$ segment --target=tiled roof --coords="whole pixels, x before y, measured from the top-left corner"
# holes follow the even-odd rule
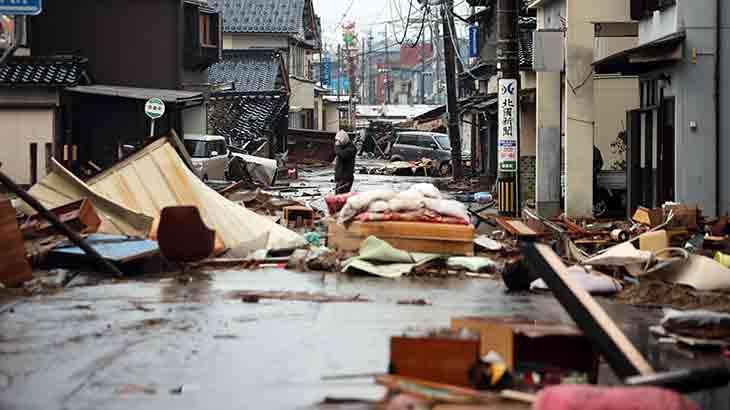
[[[303,27],[303,21],[305,0],[209,0],[210,6],[220,11],[223,19],[223,31],[237,33],[299,33]]]
[[[532,70],[533,62],[533,54],[534,48],[533,33],[536,26],[536,19],[533,17],[520,17],[519,26],[520,26],[519,41],[519,64],[521,69]]]
[[[209,70],[209,83],[216,83],[235,82],[235,92],[279,91],[281,83],[277,84],[277,80],[281,74],[280,67],[282,62],[280,54],[273,50],[232,50],[223,52],[223,60],[213,65]]]
[[[221,135],[227,138],[232,145],[240,147],[251,140],[265,139],[275,131],[277,122],[288,114],[288,98],[284,96],[262,96],[236,96],[220,98],[215,98],[210,101],[209,116],[209,123],[216,135]]]
[[[74,86],[85,80],[85,73],[87,61],[85,58],[70,56],[37,57],[33,56],[12,57],[5,65],[0,66],[0,85],[7,86],[21,86],[62,87]]]

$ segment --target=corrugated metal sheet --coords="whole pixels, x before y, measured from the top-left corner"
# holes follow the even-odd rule
[[[241,245],[251,243],[254,248],[265,247],[271,249],[279,249],[299,246],[305,243],[301,236],[275,223],[270,219],[255,213],[225,198],[206,185],[186,167],[173,147],[166,139],[160,139],[88,182],[94,191],[132,210],[155,218],[157,223],[161,209],[167,206],[184,205],[193,205],[199,208],[202,218],[210,228],[214,230],[227,248],[235,248]]]
[[[67,204],[83,198],[90,198],[102,218],[101,233],[141,236],[154,235],[161,209],[168,206],[183,205],[197,206],[203,219],[210,228],[215,230],[219,240],[225,247],[243,250],[252,250],[261,248],[280,249],[300,246],[306,243],[300,235],[225,198],[206,185],[188,168],[170,143],[165,139],[159,139],[98,176],[84,183],[59,164],[54,162],[54,171],[31,189],[30,193],[46,206],[51,208]],[[23,209],[27,214],[34,214],[26,205]]]

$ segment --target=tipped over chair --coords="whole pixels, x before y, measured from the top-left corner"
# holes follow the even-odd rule
[[[184,270],[185,264],[200,261],[210,256],[213,252],[215,244],[215,231],[208,228],[203,220],[197,207],[193,206],[170,206],[162,209],[157,234],[157,238],[162,256],[168,261],[182,264]]]

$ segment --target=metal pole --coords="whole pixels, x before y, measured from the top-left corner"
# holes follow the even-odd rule
[[[419,93],[419,100],[420,104],[425,104],[425,78],[424,80],[425,72],[425,48],[426,44],[425,39],[425,34],[422,33],[421,44],[421,68],[420,72]]]
[[[520,155],[519,142],[520,136],[519,113],[519,96],[520,92],[519,75],[518,42],[518,20],[519,12],[517,0],[497,0],[497,27],[498,47],[497,51],[499,76],[499,97],[498,158],[499,167],[498,174],[498,186],[499,210],[500,214],[510,216],[518,216],[520,212],[520,200],[519,165]]]
[[[368,71],[368,102],[371,106],[375,104],[374,91],[374,84],[372,70],[372,57],[373,47],[372,43],[373,39],[372,32],[370,32],[368,39],[368,53],[367,57]]]
[[[56,229],[66,236],[72,242],[80,248],[101,267],[118,276],[123,276],[122,272],[115,266],[101,256],[97,251],[87,244],[85,240],[77,233],[73,231],[65,224],[59,220],[57,216],[44,207],[41,203],[16,184],[6,175],[0,171],[0,182],[34,209]]]
[[[464,173],[462,157],[462,145],[460,132],[457,99],[456,65],[451,30],[449,29],[450,21],[449,14],[453,7],[453,0],[445,0],[441,10],[443,25],[444,35],[443,39],[446,77],[447,101],[447,110],[448,132],[451,144],[451,159],[453,176],[454,180],[462,180],[464,177]]]
[[[385,82],[384,80],[385,88],[385,104],[391,104],[390,95],[390,62],[388,38],[388,25],[386,22],[385,27]]]
[[[337,100],[338,104],[340,102],[341,86],[341,67],[342,61],[341,50],[341,46],[342,45],[338,44],[337,51],[337,71],[336,69],[337,77]]]
[[[154,137],[155,124],[155,120],[153,119],[151,119],[150,132],[150,137]]]

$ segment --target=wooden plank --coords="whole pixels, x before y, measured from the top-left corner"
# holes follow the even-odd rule
[[[32,271],[26,256],[26,252],[20,231],[17,224],[16,217],[16,212],[9,200],[2,198],[0,200],[0,243],[3,243],[0,247],[0,282],[7,287],[16,287],[24,282],[32,279]]]
[[[465,241],[454,241],[453,238],[440,238],[436,239],[426,238],[418,238],[420,239],[394,237],[383,235],[373,235],[385,241],[396,248],[411,252],[430,253],[449,255],[459,255],[472,256],[474,252],[473,240]],[[328,241],[327,245],[332,248],[344,251],[353,252],[359,251],[361,243],[370,235],[362,235],[354,233],[351,229],[346,229],[344,226],[333,223],[328,226]]]
[[[487,392],[456,386],[414,378],[392,375],[384,375],[376,378],[377,383],[384,386],[393,391],[399,391],[423,399],[438,403],[466,405],[469,404],[501,404],[510,401],[516,401],[519,403],[532,403],[536,400],[536,396],[530,394],[515,392],[507,390],[500,392]]]
[[[381,239],[388,238],[431,239],[444,241],[473,242],[475,229],[471,226],[465,225],[444,224],[425,222],[410,222],[389,221],[385,222],[356,222],[352,223],[348,230],[353,233],[360,236],[376,236]]]
[[[497,217],[499,218],[495,218],[497,224],[511,234],[520,237],[535,237],[539,234],[520,220],[514,219],[503,218]]]
[[[532,270],[543,278],[563,306],[579,327],[603,356],[618,376],[624,378],[640,375],[647,375],[654,374],[654,370],[641,354],[603,309],[590,295],[567,274],[566,267],[557,255],[547,245],[524,242],[522,246],[522,251]]]

